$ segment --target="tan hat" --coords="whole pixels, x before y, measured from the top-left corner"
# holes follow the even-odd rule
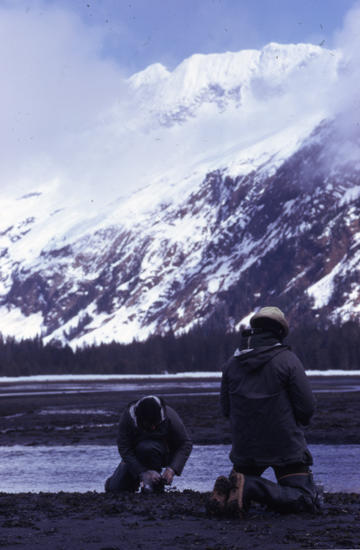
[[[280,324],[284,331],[284,336],[288,335],[289,330],[289,326],[284,314],[280,309],[274,306],[269,306],[262,308],[251,317],[250,322],[250,326],[253,326],[253,322],[258,319],[263,318],[267,318],[272,320]]]

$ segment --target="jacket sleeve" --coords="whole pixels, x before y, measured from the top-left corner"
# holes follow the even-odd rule
[[[135,476],[138,476],[147,469],[138,459],[135,454],[134,447],[134,428],[128,410],[125,410],[122,415],[119,422],[118,435],[117,442],[119,453],[121,457],[129,468],[131,473]]]
[[[176,411],[167,405],[166,409],[166,413],[169,420],[169,433],[170,447],[174,450],[170,454],[170,462],[168,466],[173,469],[176,474],[180,476],[187,460],[192,450],[192,442],[182,421]]]
[[[310,422],[315,410],[315,401],[308,378],[306,375],[303,365],[296,355],[289,351],[290,357],[288,373],[287,388],[296,421],[303,426],[307,426]]]
[[[230,415],[230,404],[228,388],[228,381],[227,377],[226,370],[224,370],[222,376],[221,384],[220,397],[220,401],[221,409],[223,414],[227,419]]]

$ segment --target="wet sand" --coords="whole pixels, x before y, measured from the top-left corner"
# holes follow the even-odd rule
[[[0,547],[7,548],[83,550],[121,550],[171,548],[175,550],[197,548],[208,550],[232,550],[250,548],[285,549],[300,548],[360,548],[360,494],[326,494],[323,514],[312,516],[308,514],[283,516],[258,507],[252,508],[246,517],[237,520],[208,518],[205,513],[206,493],[187,491],[180,493],[170,491],[162,495],[127,494],[115,496],[98,493],[16,494],[0,494]],[[115,444],[119,412],[128,402],[145,394],[136,391],[129,393],[89,393],[12,397],[2,397],[0,405],[0,445],[34,445]],[[348,443],[359,444],[360,392],[339,392],[317,393],[318,406],[312,425],[307,429],[306,436],[310,443],[344,444]],[[191,396],[185,394],[166,397],[167,402],[179,412],[196,444],[230,443],[228,423],[221,417],[217,395],[203,395]]]

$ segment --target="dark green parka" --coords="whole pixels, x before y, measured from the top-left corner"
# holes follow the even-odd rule
[[[236,352],[223,370],[221,389],[221,404],[224,415],[230,419],[232,439],[231,461],[238,466],[282,466],[295,463],[312,464],[312,459],[305,440],[303,427],[309,424],[314,411],[314,398],[302,364],[298,358],[288,347],[280,342],[270,333],[265,333],[259,329],[253,329],[244,333],[248,340],[246,349]]]
[[[168,462],[165,466],[171,467],[177,475],[181,475],[183,469],[192,449],[192,443],[185,427],[177,412],[172,408],[164,403],[163,399],[159,399],[161,406],[161,422],[155,431],[149,432],[142,430],[138,425],[135,413],[135,409],[137,402],[130,403],[121,416],[119,424],[117,441],[119,453],[129,468],[132,474],[136,476],[147,469],[139,460],[136,455],[136,447],[139,442],[145,439],[157,440],[163,442],[168,451]]]

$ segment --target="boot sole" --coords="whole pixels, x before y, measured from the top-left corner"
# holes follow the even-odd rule
[[[230,476],[231,489],[230,490],[229,497],[226,503],[225,510],[227,516],[234,517],[242,517],[244,509],[243,500],[243,496],[245,479],[243,474],[235,472],[232,472]]]
[[[206,504],[206,512],[210,515],[220,516],[224,514],[226,501],[228,497],[231,486],[230,482],[228,478],[224,476],[220,476],[216,479],[213,490]]]

